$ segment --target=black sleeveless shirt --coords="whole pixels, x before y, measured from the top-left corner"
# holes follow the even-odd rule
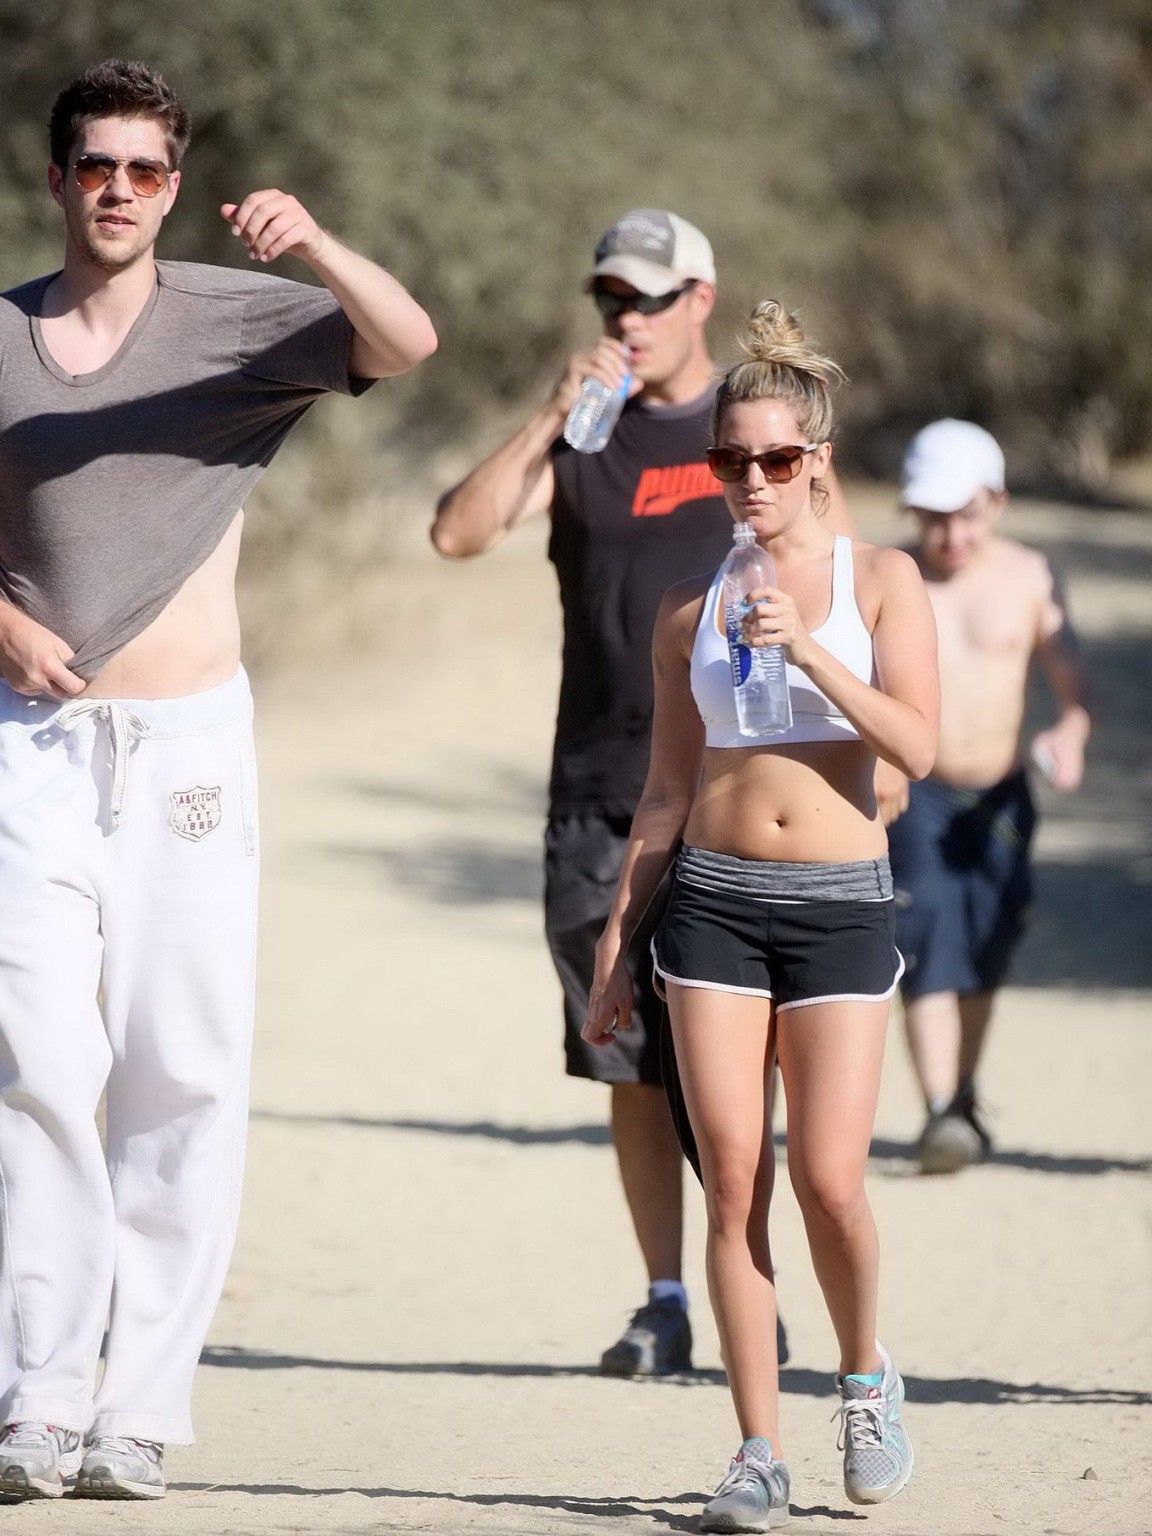
[[[703,459],[709,439],[713,389],[695,401],[680,406],[653,406],[636,398],[628,403],[606,448],[596,455],[577,453],[561,440],[552,448],[555,483],[549,556],[557,570],[564,620],[563,668],[550,788],[550,805],[553,816],[587,809],[630,818],[640,798],[647,772],[653,699],[650,641],[660,602],[668,587],[688,577],[714,571],[731,547],[733,523],[717,483]]]

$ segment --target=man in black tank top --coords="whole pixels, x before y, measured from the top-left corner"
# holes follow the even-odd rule
[[[691,1340],[681,1276],[681,1154],[660,1081],[661,1002],[652,989],[647,929],[634,944],[635,1006],[632,1029],[608,1047],[593,1049],[581,1040],[597,940],[604,925],[647,770],[652,706],[650,640],[661,597],[670,584],[717,567],[731,545],[731,518],[704,461],[715,380],[704,329],[715,299],[712,250],[701,232],[667,211],[639,209],[625,215],[602,237],[587,286],[603,317],[604,334],[594,347],[571,358],[551,397],[510,440],[442,499],[431,535],[440,554],[457,559],[483,553],[530,515],[548,510],[553,520],[549,556],[557,572],[564,618],[563,670],[552,766],[546,840],[546,934],[564,992],[566,1071],[611,1085],[611,1121],[622,1181],[649,1277],[650,1295],[623,1337],[603,1355],[602,1370],[614,1374],[658,1374],[689,1366]],[[631,372],[631,396],[607,446],[597,454],[577,453],[559,435],[585,378],[616,386]]]

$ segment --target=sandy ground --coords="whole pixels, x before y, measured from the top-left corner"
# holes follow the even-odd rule
[[[198,1445],[170,1456],[173,1491],[163,1506],[29,1506],[5,1515],[23,1530],[219,1532],[657,1533],[687,1531],[737,1442],[701,1272],[701,1200],[691,1190],[688,1259],[698,1371],[644,1385],[598,1379],[591,1366],[642,1297],[642,1280],[604,1128],[604,1090],[561,1075],[557,991],[541,938],[539,844],[557,673],[558,615],[540,532],[528,530],[484,563],[447,568],[414,540],[395,565],[365,582],[357,648],[258,679],[265,855],[262,986],[247,1196],[237,1256],[197,1385]],[[892,1536],[1152,1531],[1148,1081],[1152,1060],[1152,784],[1148,682],[1152,525],[1132,514],[1022,506],[1015,527],[1064,562],[1099,683],[1102,728],[1089,782],[1077,799],[1051,806],[1041,842],[1041,913],[999,1017],[984,1075],[999,1149],[989,1164],[950,1181],[918,1178],[909,1154],[920,1116],[895,1023],[869,1180],[885,1247],[882,1329],[907,1378],[917,1477],[899,1500],[867,1514],[844,1501],[835,1444],[832,1341],[787,1180],[780,1181],[775,1243],[794,1357],[782,1380],[796,1529],[817,1536],[855,1524]]]

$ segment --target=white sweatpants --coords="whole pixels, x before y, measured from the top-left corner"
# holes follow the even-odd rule
[[[0,685],[0,1421],[43,1420],[62,1427],[179,1443],[192,1440],[189,1406],[194,1369],[225,1278],[237,1223],[246,1125],[253,1011],[258,860],[250,691],[243,672],[225,686],[171,701],[56,701],[25,698]],[[106,1151],[95,1116],[106,1088]],[[105,1325],[109,1332],[100,1389],[94,1392]]]

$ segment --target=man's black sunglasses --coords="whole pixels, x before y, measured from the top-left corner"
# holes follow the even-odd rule
[[[694,278],[668,293],[661,295],[650,295],[638,292],[627,294],[619,293],[597,285],[592,290],[594,301],[601,315],[609,319],[616,319],[632,309],[642,316],[651,316],[669,310],[678,299],[696,285]]]

